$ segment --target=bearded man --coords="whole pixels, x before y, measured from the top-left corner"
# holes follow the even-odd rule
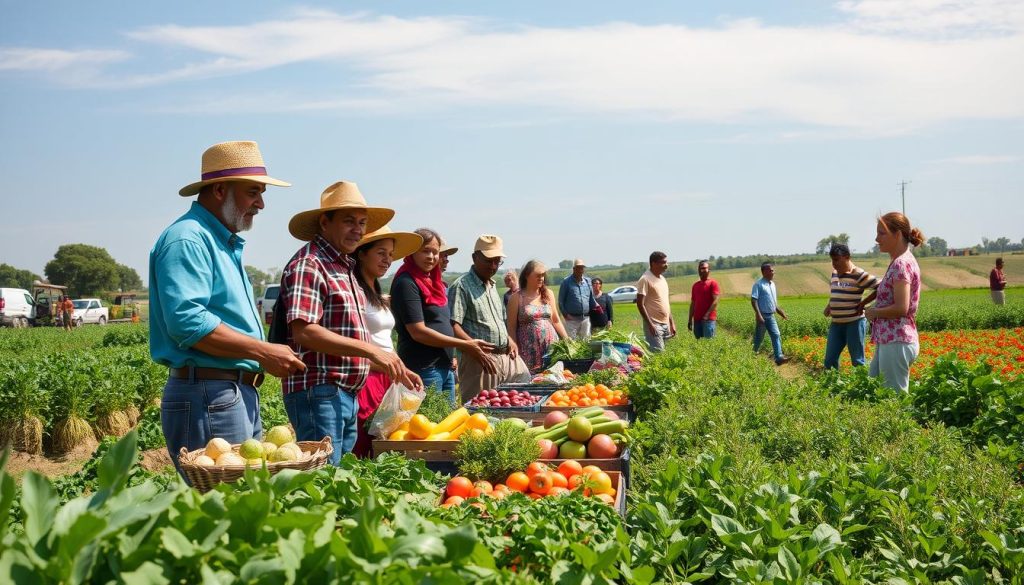
[[[180,474],[179,449],[194,450],[205,446],[211,438],[222,438],[233,444],[263,436],[257,387],[262,383],[264,371],[281,378],[306,367],[286,345],[268,343],[255,304],[252,287],[243,266],[242,253],[245,241],[238,233],[251,229],[255,216],[264,208],[263,194],[266,185],[291,186],[268,176],[257,143],[240,141],[216,144],[203,153],[201,180],[179,190],[180,196],[199,196],[186,213],[165,229],[152,249],[149,260],[150,319],[150,349],[153,360],[169,367],[169,378],[163,390],[161,405],[162,428],[171,458]]]

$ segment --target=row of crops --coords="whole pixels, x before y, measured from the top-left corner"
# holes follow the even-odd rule
[[[133,433],[119,443],[105,443],[105,457],[92,463],[75,492],[29,471],[18,487],[8,475],[0,475],[0,580],[18,582],[27,575],[37,582],[359,582],[396,583],[478,581],[482,583],[736,582],[740,583],[859,582],[1020,583],[1024,572],[1024,495],[1009,462],[976,446],[982,439],[945,426],[946,420],[921,414],[980,382],[1018,388],[970,367],[970,376],[952,366],[936,373],[932,385],[949,395],[922,394],[919,407],[890,396],[841,391],[860,384],[853,373],[789,382],[768,361],[752,354],[746,339],[724,335],[708,343],[682,336],[627,383],[639,417],[633,429],[633,481],[625,518],[599,502],[574,495],[533,501],[519,494],[466,507],[438,508],[444,479],[397,455],[364,462],[347,456],[339,466],[308,472],[282,472],[271,479],[255,471],[240,482],[201,496],[166,474],[139,473]]]
[[[125,325],[105,328],[96,327],[66,332],[55,329],[17,330],[0,331],[0,444],[10,443],[17,450],[35,454],[45,451],[52,454],[64,454],[82,444],[107,435],[122,436],[138,422],[142,412],[157,399],[166,380],[166,368],[153,363],[149,356],[147,328],[140,326]]]
[[[1011,328],[1024,327],[1024,289],[1007,289],[1007,304],[998,307],[992,303],[987,290],[975,289],[971,290],[955,290],[929,291],[922,293],[917,316],[918,330],[922,332],[937,332],[949,330],[965,330]],[[788,320],[778,320],[783,337],[826,336],[831,320],[823,315],[823,311],[828,302],[827,296],[815,297],[782,298],[779,304],[787,314]],[[755,321],[749,299],[722,301],[718,316],[719,326],[744,335],[753,335]]]

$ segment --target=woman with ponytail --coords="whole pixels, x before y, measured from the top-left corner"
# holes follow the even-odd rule
[[[910,366],[919,354],[919,342],[915,319],[920,297],[921,276],[919,266],[912,252],[913,247],[922,245],[925,237],[920,230],[912,227],[908,218],[900,212],[890,212],[879,218],[877,224],[876,241],[881,251],[890,254],[891,262],[877,289],[877,299],[875,305],[864,312],[872,326],[871,337],[876,346],[869,370],[871,376],[883,375],[885,386],[903,391],[908,391]]]

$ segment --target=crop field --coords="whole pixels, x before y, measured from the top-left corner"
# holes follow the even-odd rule
[[[687,303],[672,303],[680,336],[622,385],[634,405],[637,421],[629,428],[632,468],[624,516],[595,499],[576,494],[532,500],[519,493],[460,506],[438,507],[448,477],[394,453],[363,461],[346,455],[339,466],[304,472],[285,470],[272,477],[259,469],[204,496],[191,490],[171,470],[149,471],[139,465],[139,449],[161,449],[157,399],[167,373],[149,361],[145,324],[84,328],[68,333],[52,329],[0,330],[0,425],[13,448],[58,455],[70,426],[100,445],[78,473],[49,478],[30,470],[17,478],[0,471],[0,579],[19,583],[18,575],[37,575],[40,582],[239,582],[364,581],[387,582],[734,582],[887,582],[1018,583],[1024,570],[1024,362],[1023,290],[1013,289],[1007,307],[992,307],[985,290],[927,291],[921,300],[922,350],[908,394],[892,393],[857,369],[818,373],[813,367],[793,380],[749,348],[752,314],[746,299],[725,299],[720,312],[720,336],[698,343],[686,330]],[[794,318],[783,323],[786,352],[814,367],[822,361],[825,297],[782,298],[781,304]],[[260,390],[264,427],[287,423],[277,379],[269,377]],[[616,330],[640,331],[640,318],[633,303],[615,305]]]

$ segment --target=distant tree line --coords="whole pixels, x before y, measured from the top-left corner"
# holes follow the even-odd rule
[[[105,293],[120,291],[139,291],[144,285],[136,270],[126,265],[118,263],[104,248],[83,244],[67,244],[59,247],[53,259],[47,263],[44,269],[47,282],[68,287],[68,294],[72,296],[101,296]],[[30,289],[34,281],[43,279],[37,274],[5,264],[0,264],[0,286]]]

